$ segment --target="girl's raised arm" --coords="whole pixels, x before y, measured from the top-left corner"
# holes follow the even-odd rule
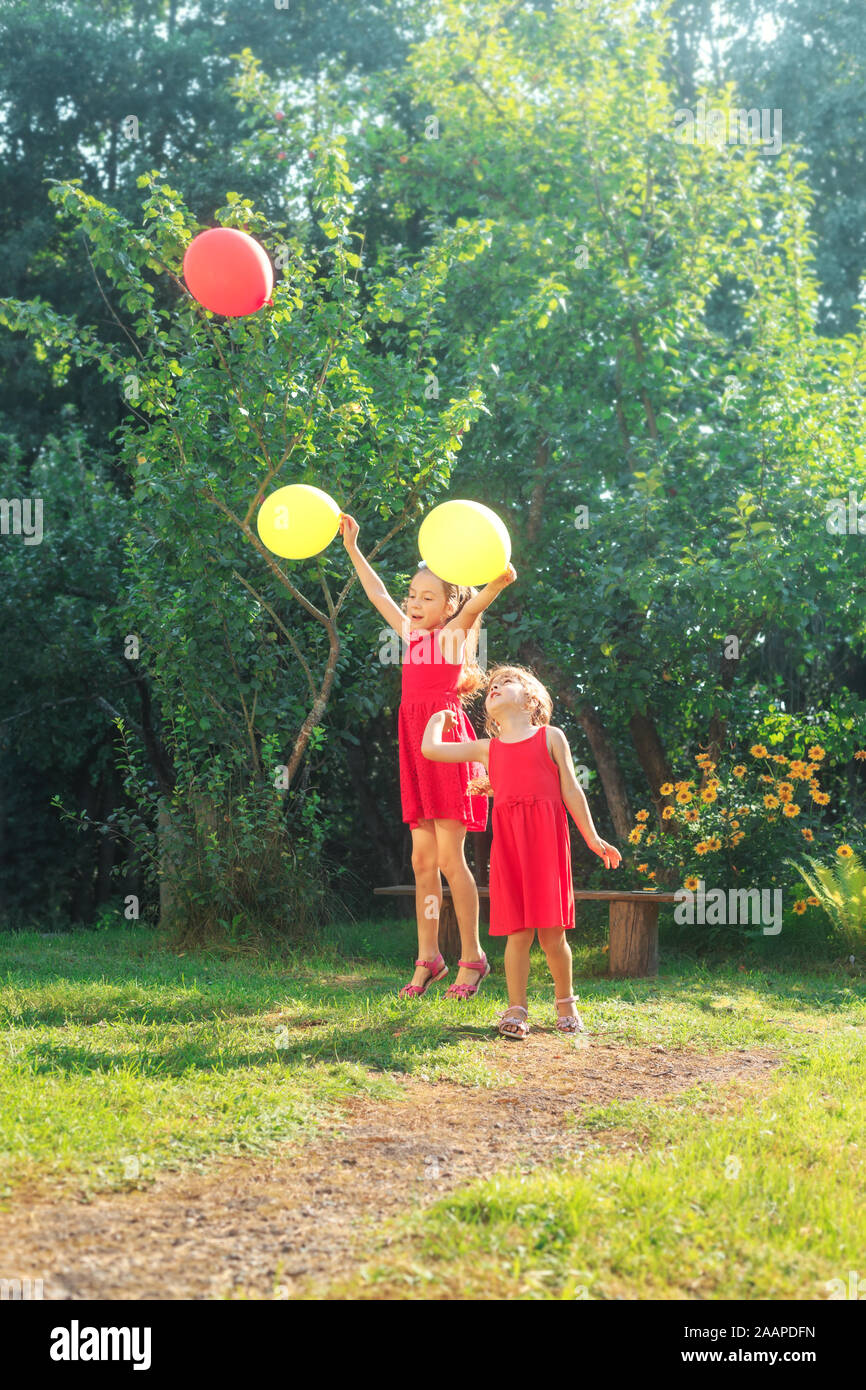
[[[340,530],[346,550],[368,598],[390,626],[407,642],[410,624],[406,615],[391,597],[383,583],[358,548],[359,525],[350,515],[343,513],[340,519]]]
[[[458,631],[468,632],[478,618],[490,605],[501,591],[516,580],[516,571],[510,563],[505,571],[466,602],[460,611],[444,626],[443,631]]]
[[[441,736],[456,726],[456,721],[451,711],[446,710],[434,713],[430,718],[425,729],[422,741],[422,754],[430,760],[444,762],[481,762],[487,769],[490,743],[489,739],[463,741],[456,743],[445,743]]]
[[[600,857],[608,868],[617,868],[621,861],[621,854],[615,847],[602,839],[596,831],[585,795],[576,778],[571,752],[567,739],[561,729],[549,726],[547,732],[548,749],[559,771],[562,799],[589,848]]]

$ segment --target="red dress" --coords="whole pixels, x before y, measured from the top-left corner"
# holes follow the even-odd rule
[[[483,831],[487,824],[487,796],[469,795],[467,788],[470,780],[485,773],[484,766],[478,763],[441,763],[426,759],[421,750],[423,735],[430,716],[437,711],[450,710],[457,720],[457,729],[443,735],[443,742],[475,741],[475,734],[465,715],[457,690],[462,664],[445,661],[437,640],[438,629],[412,630],[403,662],[402,693],[398,724],[402,817],[414,830],[419,821],[440,818],[461,821],[472,831]]]
[[[515,743],[503,743],[497,738],[490,739],[489,778],[494,793],[493,832],[490,867],[490,935],[505,935],[528,929],[571,929],[575,924],[568,815],[561,794],[559,770],[548,751],[544,725],[531,738]]]

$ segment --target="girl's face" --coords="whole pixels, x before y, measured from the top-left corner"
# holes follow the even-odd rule
[[[491,680],[485,702],[486,712],[494,719],[499,719],[503,712],[514,713],[529,706],[528,693],[517,676],[504,672]]]
[[[445,623],[451,615],[442,581],[423,570],[415,574],[409,588],[406,612],[413,626],[422,629],[431,629]]]

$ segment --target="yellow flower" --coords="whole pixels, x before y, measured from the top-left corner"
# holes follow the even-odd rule
[[[814,763],[808,763],[806,766],[806,776],[803,780],[815,778],[815,774],[820,770],[819,765]]]
[[[837,848],[836,853],[839,858],[846,859],[852,857],[853,853],[851,846],[847,844],[843,844]]]
[[[806,910],[806,902],[803,900],[799,900],[793,904],[793,911],[799,915],[802,915]]]
[[[695,755],[695,761],[700,765],[707,761],[709,756],[708,754],[703,752]]]
[[[777,787],[777,793],[781,802],[786,802],[790,801],[793,795],[793,788],[791,784],[787,782],[780,782]]]
[[[651,832],[647,837],[647,845],[653,844],[656,840],[657,836],[656,832]]]
[[[656,875],[655,871],[651,871],[648,876],[649,880],[654,880],[656,876]]]
[[[807,750],[807,755],[810,760],[817,761],[822,760],[826,755],[825,751],[822,746],[815,744]]]
[[[680,804],[687,804],[693,800],[692,793],[685,789],[681,789],[676,796],[676,801]]]
[[[790,802],[783,807],[783,813],[786,817],[793,818],[800,814],[801,807],[795,803]]]
[[[769,809],[773,809],[779,806],[779,800],[774,794],[766,794],[763,799],[765,806]]]
[[[701,800],[705,803],[709,804],[715,802],[717,799],[717,793],[714,787],[707,786],[700,794]]]
[[[771,775],[767,774],[761,774],[759,780],[765,783],[772,783],[774,779]]]
[[[716,769],[717,765],[714,761],[707,759],[702,765],[703,771],[711,773]]]
[[[754,744],[749,751],[753,757],[762,758],[766,758],[768,755],[766,747],[762,744]]]
[[[739,764],[732,768],[733,775],[739,779],[745,776],[747,769],[745,765]]]
[[[745,832],[741,830],[732,835],[732,845],[737,846],[744,837],[745,839]]]
[[[804,827],[805,828],[801,828],[801,833],[803,837],[806,841],[810,843],[814,841],[814,835],[812,830]]]
[[[663,820],[670,820],[675,814],[674,808],[668,805],[663,808],[662,815]]]
[[[866,749],[859,749],[854,752],[854,760],[866,760]]]
[[[674,789],[670,782],[664,782],[659,790],[659,794],[663,796],[668,796],[672,794]]]
[[[692,823],[696,822],[699,818],[699,813],[697,808],[691,808],[684,813],[684,817],[687,822]]]
[[[648,869],[648,863],[644,863],[636,866],[638,873],[645,873]]]
[[[712,836],[707,842],[707,847],[709,851],[716,852],[721,849],[721,840],[716,836]]]
[[[629,842],[633,844],[639,844],[643,835],[643,827],[636,827],[629,833],[628,838]]]
[[[772,760],[778,764],[785,764],[789,761],[786,756],[781,754],[777,754],[772,756]]]
[[[812,799],[819,805],[825,805],[829,804],[830,800],[829,794],[813,789],[811,792]]]
[[[700,855],[705,854],[708,850],[708,846],[705,842],[701,841],[695,845],[695,852]]]
[[[733,818],[730,822],[731,829],[735,830],[739,828],[739,820]]]
[[[645,810],[641,810],[636,813],[635,821],[641,822],[645,822],[648,818],[648,812]]]
[[[811,775],[808,764],[800,760],[793,760],[789,767],[789,776],[795,780],[805,780]]]
[[[675,783],[674,788],[676,792],[687,790],[694,784],[693,781],[687,781],[683,780]]]
[[[809,905],[814,906],[820,906],[820,900],[817,896],[811,895],[807,897],[806,901]]]
[[[746,806],[742,806],[737,808],[736,809],[736,814],[743,816],[750,814],[751,807]]]
[[[697,890],[699,882],[698,878],[694,876],[690,876],[684,880],[684,887],[689,891],[693,892]]]

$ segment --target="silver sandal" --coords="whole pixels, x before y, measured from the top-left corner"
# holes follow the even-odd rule
[[[526,1008],[514,1005],[505,1010],[499,1021],[498,1028],[499,1033],[505,1037],[515,1040],[525,1040],[529,1033],[528,1012]],[[509,1015],[512,1009],[521,1011],[525,1017],[520,1018]]]
[[[576,1013],[573,1017],[569,1015],[557,1015],[556,1026],[558,1031],[568,1034],[587,1032],[584,1023],[580,1015]],[[577,1002],[577,996],[572,995],[563,999],[555,1000],[557,1005]]]

